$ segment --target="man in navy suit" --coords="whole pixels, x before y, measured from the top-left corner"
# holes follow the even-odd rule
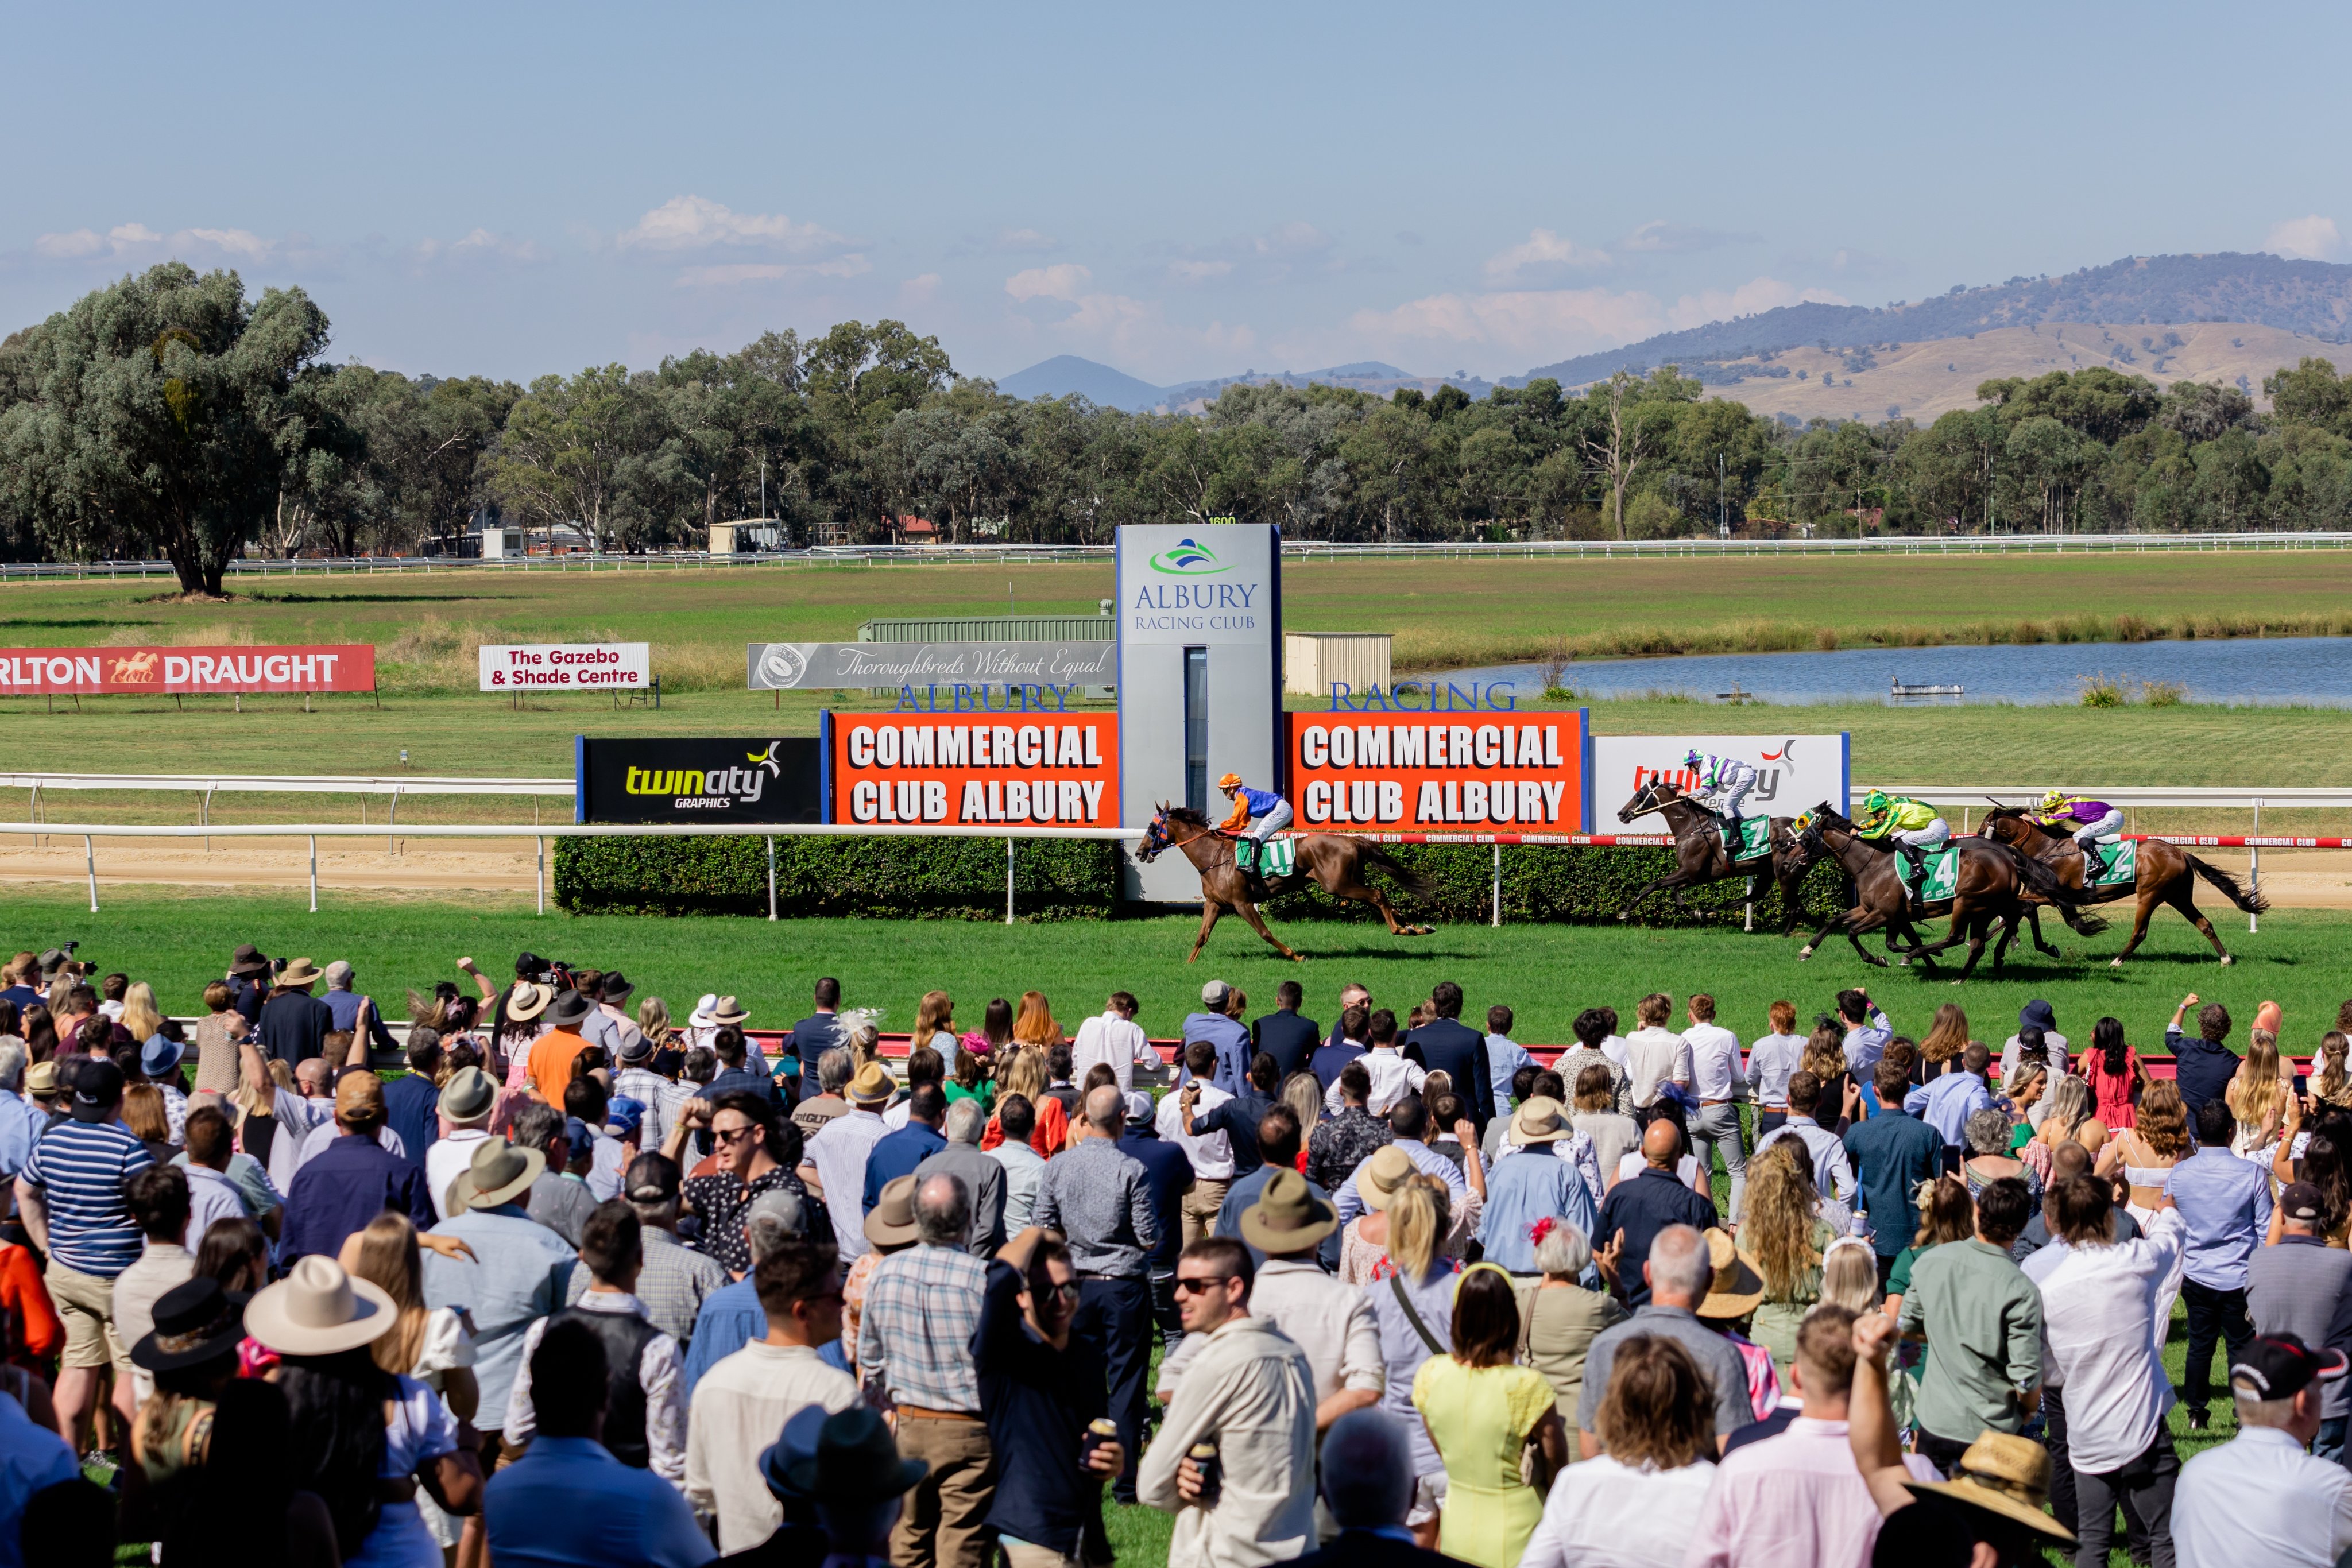
[[[1321,1494],[1340,1531],[1328,1545],[1296,1559],[1292,1568],[1459,1568],[1458,1561],[1416,1545],[1404,1522],[1416,1492],[1409,1439],[1396,1417],[1376,1407],[1351,1410],[1333,1422],[1321,1446]]]
[[[1489,1061],[1484,1035],[1459,1022],[1464,998],[1461,988],[1452,981],[1442,981],[1433,988],[1430,998],[1438,1016],[1434,1020],[1406,1034],[1401,1055],[1428,1070],[1448,1072],[1455,1093],[1463,1099],[1473,1123],[1481,1134],[1495,1113]]]
[[[1316,1020],[1300,1016],[1304,990],[1296,981],[1285,980],[1277,987],[1277,1010],[1256,1019],[1253,1027],[1256,1050],[1275,1056],[1281,1080],[1306,1069],[1319,1042],[1320,1026]]]

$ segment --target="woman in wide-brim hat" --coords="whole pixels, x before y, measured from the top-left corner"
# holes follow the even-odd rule
[[[386,1500],[386,1483],[422,1482],[451,1513],[467,1514],[479,1505],[480,1474],[476,1456],[459,1446],[457,1424],[433,1389],[414,1377],[388,1373],[376,1364],[368,1347],[398,1326],[400,1313],[391,1295],[374,1282],[352,1277],[334,1260],[313,1254],[301,1260],[287,1279],[257,1294],[245,1313],[248,1333],[282,1353],[278,1378],[293,1415],[289,1462],[296,1489],[315,1492],[325,1501],[345,1563],[404,1563],[437,1561],[441,1555],[406,1487],[407,1497]]]
[[[1417,1173],[1402,1149],[1391,1144],[1376,1151],[1356,1168],[1353,1178],[1365,1212],[1349,1221],[1342,1229],[1339,1279],[1349,1284],[1369,1283],[1387,1252],[1387,1211],[1396,1194]]]
[[[202,1469],[209,1445],[215,1405],[222,1388],[236,1377],[246,1296],[226,1291],[215,1279],[199,1275],[167,1291],[153,1305],[153,1328],[131,1345],[130,1359],[153,1381],[153,1391],[142,1400],[131,1433],[131,1451],[138,1463],[125,1468],[126,1506],[143,1511],[149,1489],[172,1489],[153,1500],[167,1515],[175,1506],[170,1495],[193,1484],[184,1478]]]

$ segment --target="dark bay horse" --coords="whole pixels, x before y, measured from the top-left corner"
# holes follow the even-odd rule
[[[2148,839],[2138,843],[2134,882],[2088,889],[2083,902],[2096,904],[2137,896],[2136,918],[2130,938],[2111,964],[2119,968],[2143,940],[2155,908],[2168,904],[2203,934],[2224,966],[2233,962],[2211,924],[2194,905],[2195,879],[2201,877],[2242,911],[2255,915],[2268,910],[2268,901],[2258,893],[2247,891],[2233,876],[2175,845]],[[2079,848],[2069,836],[2046,831],[2020,808],[1998,807],[1985,814],[1979,832],[2051,868],[2063,884],[2081,893],[2085,868]],[[2038,908],[2029,904],[2028,915],[2039,945]]]
[[[1781,936],[1788,936],[1803,914],[1799,889],[1811,859],[1796,838],[1792,818],[1769,818],[1769,851],[1762,855],[1734,862],[1726,850],[1717,814],[1685,798],[1678,787],[1659,777],[1640,789],[1617,813],[1621,823],[1630,823],[1654,810],[1663,815],[1674,838],[1678,864],[1675,871],[1659,878],[1636,894],[1616,918],[1623,922],[1643,899],[1655,892],[1671,890],[1677,911],[1688,912],[1685,894],[1692,887],[1734,878],[1769,874],[1780,889],[1786,916]]]
[[[2089,935],[2105,928],[2104,920],[2076,913],[2084,897],[2062,884],[2053,870],[2006,845],[1976,836],[1951,840],[1960,854],[1953,897],[1927,904],[1918,919],[1948,913],[1951,924],[1943,941],[1925,944],[1916,934],[1908,893],[1898,873],[1898,857],[1892,844],[1859,837],[1850,821],[1824,802],[1809,814],[1800,840],[1837,859],[1855,888],[1856,906],[1829,920],[1799,955],[1806,959],[1832,930],[1843,928],[1858,955],[1872,964],[1886,967],[1886,961],[1864,950],[1858,937],[1864,933],[1885,927],[1890,952],[1900,936],[1910,942],[1904,962],[1913,956],[1933,968],[1933,956],[1967,940],[1970,948],[1959,978],[1968,978],[1981,957],[1990,928],[1996,920],[2004,927],[1993,956],[1995,973],[2032,897],[2060,906],[2079,934]]]
[[[1196,810],[1161,803],[1144,837],[1137,857],[1147,864],[1168,849],[1181,850],[1199,873],[1203,904],[1202,924],[1187,962],[1195,961],[1223,913],[1236,914],[1286,958],[1305,960],[1268,930],[1251,894],[1250,879],[1236,866],[1231,839]],[[1382,915],[1392,936],[1431,935],[1434,927],[1402,923],[1384,894],[1366,879],[1366,870],[1375,864],[1390,873],[1408,893],[1427,899],[1434,890],[1381,847],[1367,840],[1342,834],[1310,833],[1296,838],[1297,860],[1292,874],[1266,882],[1267,897],[1297,890],[1311,879],[1334,899],[1368,903]]]

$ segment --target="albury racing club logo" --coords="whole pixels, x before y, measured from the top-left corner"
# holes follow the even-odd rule
[[[1154,570],[1171,575],[1188,576],[1217,575],[1234,569],[1221,561],[1213,550],[1188,536],[1169,549],[1153,555],[1149,561]]]

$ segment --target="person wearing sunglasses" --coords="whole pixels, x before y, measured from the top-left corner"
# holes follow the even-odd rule
[[[1179,1259],[1173,1289],[1190,1343],[1198,1335],[1202,1344],[1175,1392],[1158,1438],[1143,1457],[1137,1483],[1140,1501],[1176,1515],[1169,1554],[1170,1568],[1287,1561],[1315,1545],[1315,1375],[1305,1351],[1266,1320],[1251,1315],[1247,1302],[1255,1274],[1248,1249],[1237,1238],[1210,1237],[1191,1243]],[[1205,1489],[1190,1452],[1203,1443],[1216,1448],[1222,1479],[1213,1492]]]

